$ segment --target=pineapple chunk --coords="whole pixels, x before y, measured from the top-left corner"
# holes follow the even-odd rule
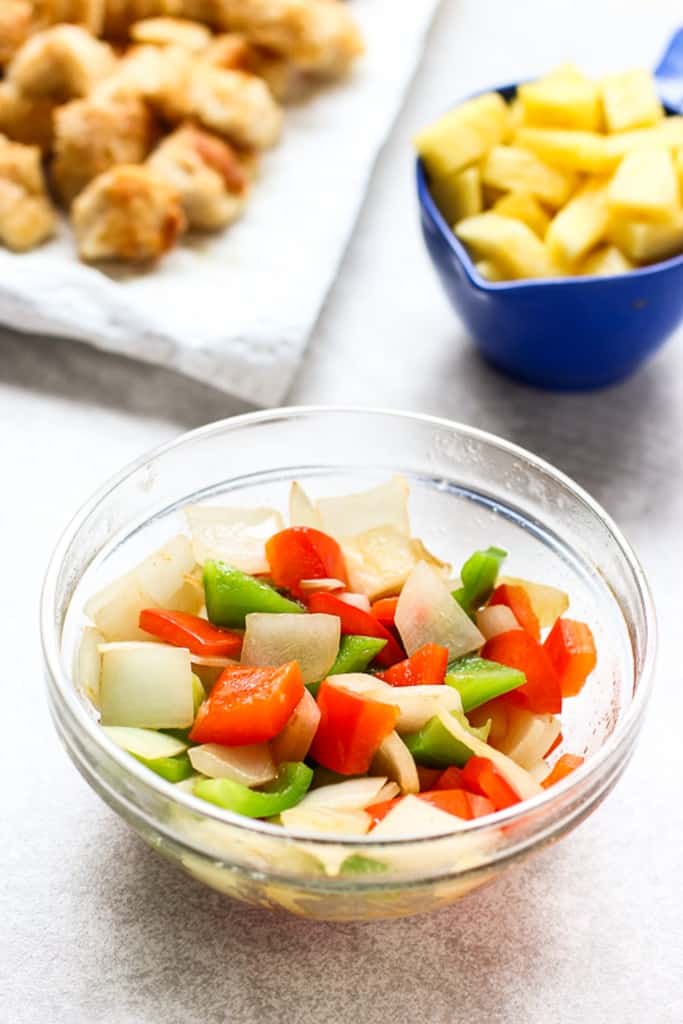
[[[598,87],[588,79],[576,73],[568,74],[562,71],[539,81],[519,86],[518,93],[523,110],[524,123],[532,126],[597,131],[601,128],[602,122],[601,97]]]
[[[489,211],[461,221],[455,228],[455,234],[473,251],[474,257],[493,260],[507,276],[514,278],[543,277],[549,276],[553,269],[546,248],[530,228],[520,221]]]
[[[493,207],[494,211],[504,216],[512,217],[525,223],[539,238],[543,239],[550,223],[550,218],[536,198],[528,192],[517,191],[508,193],[496,201]]]
[[[608,138],[598,133],[574,130],[550,129],[543,129],[524,127],[517,134],[515,141],[517,145],[530,151],[548,163],[567,170],[595,173],[607,173],[616,167],[622,154],[618,155],[610,151]]]
[[[524,115],[522,104],[519,98],[515,97],[509,104],[508,129],[504,141],[508,142],[512,140],[517,130],[522,126]]]
[[[683,117],[677,115],[666,118],[653,128],[634,130],[613,135],[606,137],[606,144],[609,154],[620,159],[635,149],[653,146],[664,146],[672,150],[683,145]]]
[[[580,275],[593,276],[612,276],[628,272],[634,268],[634,264],[615,245],[606,245],[589,254],[582,263],[579,269]]]
[[[667,259],[683,251],[683,212],[679,212],[670,223],[657,223],[641,221],[630,221],[619,218],[611,222],[608,228],[608,238],[632,260],[637,263],[649,263]]]
[[[493,92],[472,99],[446,114],[416,136],[414,141],[416,149],[423,160],[429,174],[434,177],[444,177],[482,159],[491,148],[501,142],[507,133],[508,117],[507,105],[499,93]]]
[[[679,188],[671,152],[662,146],[634,149],[624,157],[609,185],[608,196],[610,211],[613,216],[622,216],[628,219],[666,222],[671,220],[679,208]]]
[[[453,225],[465,217],[474,215],[482,211],[483,205],[481,177],[478,167],[472,166],[443,178],[437,179],[431,183],[430,189],[433,197],[440,211],[449,224]]]
[[[546,236],[546,242],[551,259],[566,267],[571,267],[604,237],[608,226],[607,186],[605,180],[595,179],[585,184],[563,209],[559,211],[551,223]]]
[[[613,133],[657,124],[664,116],[664,112],[656,92],[654,80],[651,74],[642,68],[630,71],[606,76],[601,83],[601,88],[607,131]]]
[[[509,191],[527,191],[552,207],[560,207],[568,200],[575,183],[573,175],[549,166],[532,153],[518,147],[501,145],[493,147],[482,164],[482,179],[485,184]]]
[[[491,282],[500,282],[507,279],[505,274],[498,264],[494,261],[490,259],[484,259],[479,261],[475,264],[475,268],[482,278]]]

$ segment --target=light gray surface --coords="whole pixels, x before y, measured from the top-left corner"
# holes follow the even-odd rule
[[[440,294],[419,242],[410,179],[409,135],[419,123],[471,86],[509,79],[571,56],[596,67],[606,51],[612,66],[651,62],[676,21],[677,2],[458,2],[444,4],[409,105],[381,162],[357,234],[290,401],[376,403],[442,414],[494,431],[552,460],[592,491],[622,525],[639,552],[650,578],[660,614],[661,646],[657,686],[641,744],[623,780],[604,805],[568,839],[447,911],[414,920],[371,924],[314,924],[233,904],[179,874],[144,846],[86,787],[57,744],[45,708],[36,626],[39,584],[51,546],[70,513],[103,479],[141,451],[183,430],[243,409],[217,393],[162,371],[103,356],[78,345],[0,333],[0,410],[3,494],[2,533],[3,738],[0,770],[3,866],[0,902],[0,1019],[16,1024],[185,1024],[228,1021],[243,1024],[373,1024],[390,1020],[398,1024],[553,1024],[678,1024],[683,1018],[683,940],[681,774],[682,671],[680,654],[681,558],[680,525],[683,518],[683,350],[680,336],[634,380],[602,394],[551,396],[512,385],[478,362]]]

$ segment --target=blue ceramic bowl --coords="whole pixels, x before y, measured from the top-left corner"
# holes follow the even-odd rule
[[[540,279],[491,283],[480,276],[464,245],[456,237],[433,201],[424,167],[419,159],[416,166],[417,188],[424,239],[447,296],[486,359],[507,374],[532,385],[552,389],[585,390],[607,386],[631,374],[663,344],[683,319],[683,255],[617,276]],[[673,38],[655,73],[661,97],[669,114],[680,113],[683,107],[683,28]],[[516,84],[497,89],[508,100],[516,93]]]

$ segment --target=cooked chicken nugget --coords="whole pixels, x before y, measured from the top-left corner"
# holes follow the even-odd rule
[[[7,64],[29,36],[33,26],[33,12],[31,4],[26,0],[5,0],[0,6],[0,66]]]
[[[189,226],[201,230],[214,230],[227,226],[239,216],[246,202],[249,184],[248,179],[234,150],[219,138],[188,125],[180,128],[162,142],[149,159],[148,164],[178,190]]]
[[[194,67],[193,56],[181,47],[138,46],[131,49],[119,63],[115,72],[96,87],[92,95],[114,98],[135,97],[144,99],[156,110],[169,120],[175,123],[189,117],[188,79]]]
[[[55,114],[55,156],[52,167],[53,180],[60,198],[68,206],[93,178],[116,165],[143,163],[153,146],[155,128],[151,113],[142,100],[135,98],[114,99],[93,96],[72,101],[58,109]]]
[[[130,36],[136,43],[160,46],[177,45],[191,52],[198,52],[204,50],[208,45],[211,39],[211,33],[206,26],[186,19],[167,17],[160,17],[146,19],[133,24],[130,30]]]
[[[33,35],[18,51],[8,69],[8,78],[25,96],[46,98],[59,102],[87,95],[97,82],[109,75],[115,67],[116,59],[110,46],[94,38],[84,29],[75,25],[61,24]]]
[[[0,131],[14,141],[29,145],[38,145],[45,154],[50,151],[53,138],[53,115],[56,105],[51,99],[26,97],[11,82],[3,81],[0,85]]]
[[[154,262],[171,249],[186,225],[178,191],[149,166],[120,165],[95,178],[75,200],[71,212],[80,257],[86,261],[112,260],[136,263]]]
[[[347,72],[353,60],[363,52],[363,41],[357,25],[345,4],[326,0],[219,0],[218,15],[221,29],[243,32],[251,42],[287,56],[298,68],[312,74],[328,77],[337,77]]]
[[[224,136],[239,146],[261,148],[272,146],[279,139],[282,123],[282,111],[273,98],[266,84],[258,77],[239,71],[225,70],[197,63],[187,82],[188,93],[187,108],[191,116],[197,119],[203,126]]]
[[[250,43],[244,35],[239,33],[224,33],[214,37],[201,54],[202,62],[224,69],[244,71],[262,78],[266,83],[275,99],[282,103],[299,95],[301,76],[289,60],[278,54]]]
[[[33,146],[25,146],[11,141],[0,134],[0,242],[16,251],[25,251],[39,245],[53,233],[56,223],[55,213],[47,197],[40,150]]]

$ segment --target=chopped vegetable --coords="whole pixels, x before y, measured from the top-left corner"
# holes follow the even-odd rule
[[[484,741],[488,732],[485,726],[479,730],[473,730],[467,725],[461,727],[461,734],[456,737],[451,729],[444,725],[444,716],[437,714],[418,731],[403,737],[405,744],[417,762],[428,767],[447,767],[451,765],[463,767],[474,752],[469,743],[470,735]],[[452,714],[446,713],[446,718],[451,718]]]
[[[346,569],[341,548],[335,539],[320,531],[309,527],[297,526],[282,531],[271,537],[266,544],[266,552],[272,579],[276,586],[287,590],[300,597],[300,581],[305,580],[334,578],[346,582]]]
[[[545,649],[559,677],[563,697],[572,697],[580,692],[586,680],[597,664],[596,648],[590,628],[584,623],[568,619],[559,618],[544,643]]]
[[[458,818],[422,800],[418,796],[408,795],[396,801],[386,814],[372,830],[373,841],[393,838],[418,837],[454,832],[459,827]],[[377,808],[372,808],[373,813],[377,814]]]
[[[98,630],[91,626],[86,626],[83,631],[75,665],[75,675],[77,684],[97,708],[99,704],[99,696],[101,665],[101,658],[98,647],[104,642],[104,637]]]
[[[457,691],[442,684],[424,685],[396,688],[376,676],[358,673],[335,676],[330,682],[336,686],[365,697],[396,707],[399,713],[396,728],[400,733],[414,732],[419,729],[442,708],[455,713],[462,713],[462,702]]]
[[[341,638],[340,648],[334,663],[328,674],[332,675],[344,673],[362,673],[383,649],[386,645],[386,640],[382,638],[347,634]]]
[[[253,790],[228,778],[214,779],[203,779],[195,783],[193,790],[195,796],[212,803],[224,809],[254,818],[268,818],[278,815],[299,803],[309,788],[313,775],[312,769],[303,763],[286,763],[281,765],[277,777],[259,790]]]
[[[303,761],[308,753],[317,729],[320,719],[320,712],[314,697],[306,690],[284,728],[271,742],[270,746],[272,755],[277,763],[288,761]]]
[[[396,639],[371,614],[344,602],[338,596],[327,593],[314,593],[309,600],[309,609],[311,613],[319,613],[338,616],[341,623],[341,634],[346,635],[361,635],[385,640],[385,646],[376,655],[377,664],[389,666],[402,659],[404,655]]]
[[[390,780],[396,783],[402,793],[417,793],[421,789],[416,765],[411,753],[398,733],[394,730],[381,743],[374,755],[371,764],[371,771],[383,774]]]
[[[340,497],[321,498],[317,503],[317,508],[324,531],[337,538],[353,537],[378,527],[393,527],[402,533],[409,535],[408,499],[409,489],[407,482],[403,477],[396,475],[388,482],[362,492]]]
[[[103,730],[108,737],[119,747],[129,753],[143,760],[155,760],[161,758],[170,758],[182,753],[187,749],[187,743],[180,739],[149,729],[115,726],[105,726]]]
[[[393,686],[400,687],[443,683],[448,663],[448,650],[436,644],[425,644],[416,651],[407,659],[392,666],[380,675],[383,680]]]
[[[386,777],[378,776],[369,776],[346,780],[317,788],[309,791],[299,806],[304,807],[322,807],[335,810],[362,809],[376,802],[378,796],[384,788],[387,781]]]
[[[340,639],[340,621],[336,616],[324,614],[313,614],[307,615],[283,613],[277,614],[254,612],[246,616],[246,628],[241,658],[242,664],[257,666],[276,666],[291,661],[297,661],[304,683],[311,683],[325,676],[333,665],[338,654]]]
[[[463,709],[465,713],[499,696],[525,684],[526,678],[523,672],[477,656],[467,656],[450,663],[445,679],[446,684],[456,689],[461,696]]]
[[[507,699],[532,711],[553,714],[561,710],[562,696],[560,679],[544,647],[524,630],[519,629],[496,636],[487,642],[482,651],[482,657],[522,671],[526,678],[526,684],[512,692]]]
[[[569,606],[569,599],[567,594],[558,588],[529,581],[524,579],[512,577],[502,577],[500,583],[523,588],[527,594],[534,614],[538,620],[541,629],[552,626],[557,619],[566,612]]]
[[[273,613],[303,613],[304,609],[297,603],[285,597],[268,584],[222,562],[207,561],[204,566],[204,583],[207,613],[210,621],[217,625],[231,627],[244,627],[247,614],[254,612]]]
[[[502,810],[520,802],[520,796],[497,770],[490,759],[482,757],[471,757],[465,766],[463,772],[463,780],[468,788],[490,800],[494,806],[495,810]]]
[[[545,788],[549,788],[570,774],[584,763],[584,758],[582,757],[570,754],[564,754],[558,760],[550,772],[541,784]]]
[[[488,600],[494,588],[501,564],[507,556],[507,552],[497,547],[490,547],[485,550],[475,552],[463,565],[460,575],[462,586],[452,594],[470,617]]]
[[[434,557],[419,540],[413,539],[392,525],[373,529],[344,540],[342,545],[351,588],[373,600],[399,592],[411,571],[419,561],[426,561],[439,571],[449,570],[449,566]]]
[[[148,642],[122,642],[99,645],[102,663],[100,686],[101,724],[147,728],[182,728],[191,725],[194,717],[192,676],[189,652],[184,649]]]
[[[304,688],[299,667],[295,661],[281,666],[269,668],[230,666],[223,671],[206,700],[199,709],[190,736],[192,742],[242,746],[265,742],[279,735],[303,696]]]
[[[238,657],[242,646],[242,636],[213,625],[200,617],[181,612],[153,608],[141,610],[139,618],[140,629],[174,646],[187,648],[191,653],[202,656],[232,658]]]
[[[521,628],[510,608],[505,605],[497,605],[484,607],[476,612],[475,619],[477,626],[487,641],[498,634]]]
[[[295,481],[291,484],[289,499],[289,513],[290,523],[292,527],[300,526],[321,529],[321,523],[320,516],[306,493],[299,483]]]
[[[371,610],[374,616],[384,625],[389,628],[394,626],[395,614],[398,601],[398,597],[387,597],[378,599],[372,603]]]
[[[275,777],[277,772],[269,747],[265,743],[246,746],[225,746],[212,743],[192,747],[189,751],[188,755],[193,768],[196,772],[211,778],[228,778],[250,788],[263,785]]]
[[[268,572],[268,563],[265,551],[265,541],[283,527],[282,518],[277,511],[267,508],[244,509],[223,507],[189,506],[184,510],[192,536],[192,544],[196,560],[201,566],[208,561],[216,561],[231,565],[244,572],[252,574]]]
[[[509,607],[520,626],[528,632],[535,640],[540,640],[540,628],[538,620],[533,610],[528,594],[524,588],[508,584],[501,584],[494,590],[489,602],[489,606],[503,605]]]
[[[452,596],[444,581],[433,568],[424,562],[420,562],[411,573],[404,586],[397,605],[395,620],[397,628],[409,656],[428,642],[447,647],[450,659],[469,653],[483,645],[484,639],[467,614]]]
[[[499,749],[523,768],[529,770],[543,757],[549,746],[553,744],[560,732],[560,723],[558,718],[547,714],[535,714],[523,708],[510,706],[508,712],[507,728],[504,738],[496,744]]]
[[[311,750],[311,756],[322,765],[344,775],[367,773],[374,755],[384,739],[393,731],[398,715],[398,709],[336,687],[329,680],[325,680],[319,690],[317,701],[321,714],[320,722]]]
[[[348,808],[338,809],[321,806],[311,806],[305,803],[306,797],[303,802],[281,813],[280,818],[282,825],[291,830],[308,831],[324,834],[346,836],[363,836],[370,830],[372,823],[372,818],[370,814],[360,808]]]

